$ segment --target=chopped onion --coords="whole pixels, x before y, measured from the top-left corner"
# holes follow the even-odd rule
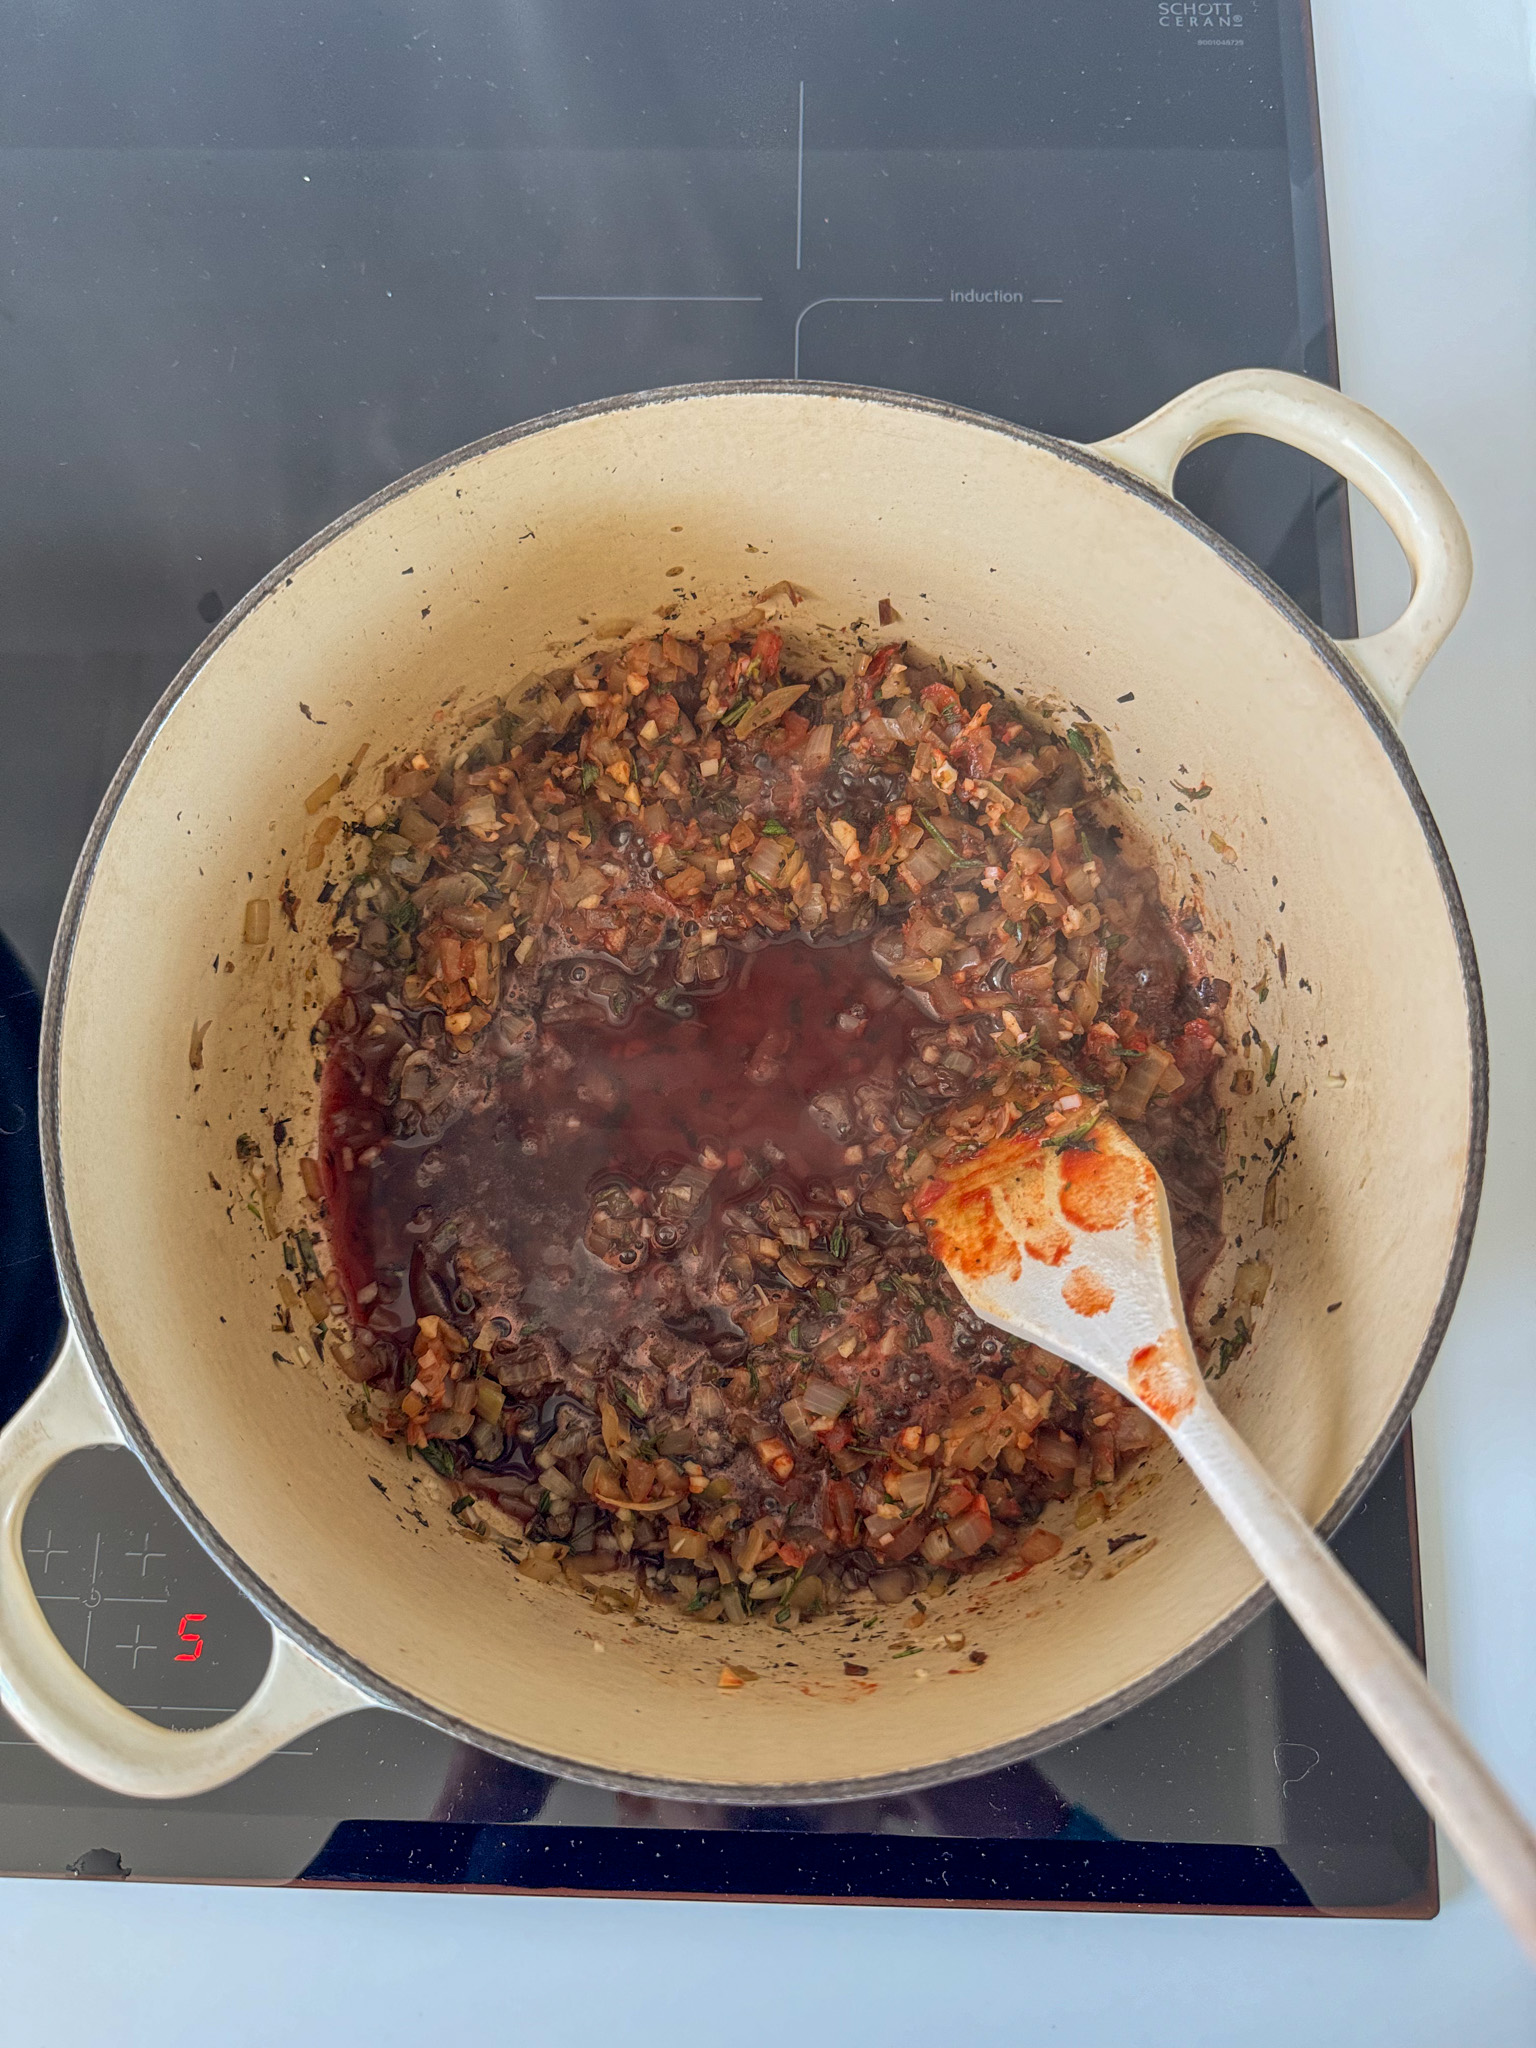
[[[753,850],[746,864],[748,872],[770,887],[776,882],[788,858],[793,842],[781,837],[764,835]]]
[[[936,982],[944,970],[941,957],[930,957],[906,958],[894,963],[890,970],[897,979],[910,986],[925,986]]]
[[[486,789],[473,792],[458,808],[455,821],[462,827],[477,834],[494,834],[499,828],[495,798]]]
[[[849,1390],[839,1387],[824,1379],[813,1377],[807,1383],[800,1398],[804,1410],[812,1416],[834,1419],[846,1408],[851,1397]]]
[[[1159,1434],[1156,1424],[1139,1409],[1128,1407],[1115,1416],[1113,1426],[1115,1448],[1121,1455],[1138,1452],[1146,1449],[1156,1442]]]
[[[1238,1267],[1234,1280],[1232,1302],[1235,1309],[1257,1308],[1264,1303],[1272,1277],[1272,1267],[1267,1260],[1256,1258],[1246,1261]]]
[[[903,864],[904,876],[915,889],[920,890],[936,879],[950,864],[950,860],[942,848],[932,841],[927,841],[915,850]]]
[[[782,1420],[796,1442],[804,1447],[814,1446],[819,1441],[816,1432],[812,1429],[809,1418],[801,1401],[792,1399],[782,1404],[780,1410]]]
[[[903,1473],[893,1482],[888,1485],[888,1489],[908,1513],[919,1511],[926,1506],[930,1495],[934,1475],[929,1470],[919,1470],[909,1473]]]
[[[342,829],[341,820],[333,815],[321,820],[313,835],[306,859],[306,867],[311,870],[320,866],[327,847]]]
[[[1078,839],[1075,821],[1072,813],[1068,808],[1058,812],[1050,821],[1050,830],[1053,850],[1064,859],[1076,853],[1078,845]]]
[[[1059,1475],[1074,1471],[1077,1461],[1077,1447],[1074,1442],[1055,1432],[1041,1432],[1035,1437],[1032,1448],[1033,1461],[1048,1474]]]
[[[1177,1072],[1176,1063],[1164,1049],[1155,1045],[1148,1048],[1143,1057],[1135,1062],[1123,1083],[1110,1099],[1110,1109],[1117,1118],[1141,1118],[1171,1070]]]
[[[861,747],[866,745],[877,754],[886,753],[903,742],[904,736],[899,722],[887,716],[877,714],[865,719],[858,736]]]
[[[432,1414],[424,1425],[426,1436],[430,1439],[456,1440],[468,1435],[474,1424],[474,1412],[462,1413],[453,1408]]]
[[[438,827],[410,800],[402,806],[397,828],[398,835],[411,846],[419,849],[432,846],[439,836]]]
[[[753,1573],[761,1563],[776,1552],[780,1524],[776,1518],[765,1516],[757,1519],[746,1532],[737,1538],[732,1550],[732,1560],[738,1571],[745,1577]]]
[[[750,1343],[756,1345],[767,1344],[777,1334],[780,1318],[778,1306],[771,1302],[759,1303],[739,1315],[738,1320]]]
[[[926,955],[941,954],[954,948],[956,942],[948,926],[920,912],[910,920],[907,936],[907,950],[909,954]]]

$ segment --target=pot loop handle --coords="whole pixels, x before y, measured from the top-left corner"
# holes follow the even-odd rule
[[[1357,487],[1381,514],[1407,557],[1413,576],[1412,595],[1400,618],[1380,633],[1336,643],[1395,723],[1401,718],[1410,693],[1463,609],[1472,578],[1471,550],[1465,526],[1443,485],[1408,440],[1370,410],[1327,385],[1277,369],[1246,369],[1227,373],[1195,385],[1125,432],[1091,445],[1091,450],[1171,496],[1175,474],[1184,456],[1213,439],[1236,433],[1253,433],[1291,445],[1331,467]]]
[[[124,1439],[71,1330],[44,1381],[0,1436],[0,1702],[23,1730],[60,1763],[90,1781],[132,1799],[193,1796],[228,1783],[310,1728],[375,1702],[348,1681],[335,1676],[275,1629],[269,1666],[255,1694],[229,1720],[188,1733],[158,1727],[111,1698],[75,1663],[56,1637],[32,1588],[22,1549],[23,1521],[30,1501],[43,1477],[74,1449],[123,1444]]]

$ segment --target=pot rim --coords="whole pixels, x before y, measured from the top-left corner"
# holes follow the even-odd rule
[[[168,1466],[117,1373],[91,1311],[68,1219],[61,1160],[59,1070],[63,1022],[80,925],[102,848],[140,764],[173,710],[224,641],[303,564],[376,511],[453,468],[523,439],[582,420],[699,398],[773,396],[853,400],[927,415],[995,433],[1071,463],[1172,518],[1247,582],[1304,641],[1358,707],[1396,774],[1426,841],[1457,947],[1465,1003],[1471,1068],[1467,1165],[1453,1245],[1433,1317],[1403,1390],[1386,1423],[1316,1527],[1325,1538],[1340,1526],[1371,1483],[1403,1430],[1443,1341],[1464,1277],[1478,1213],[1488,1137],[1488,1047],[1480,974],[1466,912],[1446,848],[1399,735],[1381,704],[1336,643],[1252,561],[1177,501],[1087,447],[945,401],[851,384],[776,379],[707,381],[626,394],[538,416],[471,442],[404,475],[339,516],[277,565],[223,617],[179,670],[144,722],[105,793],[75,868],[50,959],[41,1035],[39,1119],[49,1226],[68,1315],[99,1386],[127,1440],[184,1523],[274,1629],[379,1703],[434,1726],[451,1737],[547,1775],[573,1777],[611,1790],[725,1805],[823,1804],[909,1792],[1003,1768],[1073,1740],[1185,1677],[1262,1613],[1275,1596],[1266,1583],[1164,1663],[1119,1691],[1024,1737],[931,1764],[854,1780],[741,1784],[676,1781],[582,1765],[492,1735],[379,1675],[297,1614],[228,1544]]]

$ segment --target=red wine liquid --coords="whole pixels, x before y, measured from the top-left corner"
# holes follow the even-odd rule
[[[715,1337],[731,1355],[730,1320],[716,1305],[715,1282],[729,1229],[741,1227],[740,1205],[779,1185],[808,1223],[845,1209],[880,1172],[894,1137],[871,1137],[870,1108],[890,1104],[922,1016],[871,960],[867,942],[828,947],[791,940],[754,949],[726,948],[726,976],[708,989],[657,988],[598,960],[562,961],[546,971],[527,1050],[498,1060],[487,1046],[463,1060],[445,1057],[442,1072],[457,1076],[446,1122],[430,1138],[390,1136],[366,1036],[338,1040],[327,1059],[322,1094],[322,1158],[338,1265],[356,1316],[377,1331],[406,1333],[422,1313],[469,1314],[478,1304],[456,1288],[443,1226],[456,1222],[458,1246],[499,1245],[516,1265],[522,1316],[536,1313],[570,1353],[621,1350],[660,1315],[674,1331],[692,1311],[695,1338]],[[594,1235],[593,1217],[607,1203],[628,1225],[613,1241]]]

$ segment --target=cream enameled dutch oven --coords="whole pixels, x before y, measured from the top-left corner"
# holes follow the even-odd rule
[[[1229,1089],[1229,1150],[1251,1164],[1228,1198],[1229,1255],[1205,1291],[1205,1317],[1230,1293],[1235,1256],[1274,1270],[1250,1343],[1219,1383],[1220,1401],[1289,1496],[1326,1530],[1355,1502],[1400,1430],[1440,1340],[1464,1267],[1477,1199],[1485,1118],[1483,1026],[1472,950],[1450,866],[1392,723],[1463,603],[1471,572],[1464,528],[1426,464],[1372,413],[1299,377],[1253,370],[1204,383],[1117,439],[1087,449],[917,398],[809,384],[714,385],[639,395],[531,423],[449,456],[362,505],[289,559],[222,622],[159,703],[110,790],[80,861],[52,964],[43,1045],[42,1114],[50,1214],[72,1331],[44,1386],[6,1432],[0,1452],[0,1693],[19,1724],[73,1770],[130,1796],[192,1794],[236,1776],[303,1730],[369,1703],[396,1707],[509,1759],[619,1787],[730,1801],[823,1800],[917,1786],[1004,1763],[1075,1735],[1189,1670],[1259,1609],[1257,1573],[1165,1446],[1110,1523],[1076,1532],[1053,1565],[952,1591],[942,1608],[988,1656],[887,1661],[909,1613],[883,1609],[860,1654],[875,1683],[844,1675],[845,1624],[696,1628],[664,1613],[602,1615],[458,1530],[430,1474],[347,1424],[343,1384],[304,1347],[272,1335],[281,1249],[237,1199],[236,1140],[288,1120],[288,1163],[313,1141],[316,1014],[336,987],[319,892],[353,857],[344,833],[313,868],[304,796],[369,744],[348,802],[374,801],[384,762],[446,714],[550,669],[598,635],[717,620],[782,578],[806,592],[789,636],[834,635],[891,596],[917,644],[1102,727],[1174,900],[1200,919],[1207,971],[1232,981],[1235,1059],[1253,1090]],[[95,1689],[55,1640],[30,1589],[20,1550],[23,1511],[42,1474],[74,1447],[120,1442],[136,1450],[182,1518],[273,1624],[273,1659],[256,1696],[225,1723],[192,1734],[156,1728]],[[1233,431],[1275,436],[1340,470],[1379,507],[1411,558],[1414,596],[1389,631],[1340,646],[1169,494],[1182,455]],[[298,896],[263,945],[241,943],[245,904]],[[303,1190],[289,1164],[277,1221],[299,1221]],[[740,1691],[716,1684],[727,1658],[763,1674]],[[1117,1528],[1144,1540],[1110,1556]]]

